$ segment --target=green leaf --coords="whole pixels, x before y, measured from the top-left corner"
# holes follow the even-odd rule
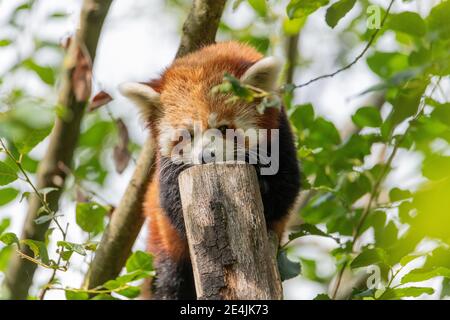
[[[108,211],[106,208],[95,202],[89,203],[78,203],[76,207],[76,221],[80,228],[85,231],[91,233],[97,234],[103,230],[104,226],[104,218]]]
[[[14,244],[14,243],[19,245],[19,240],[17,236],[13,233],[5,233],[0,236],[0,241],[4,243],[4,244],[9,246],[10,245]]]
[[[153,271],[153,257],[148,253],[141,251],[136,251],[129,257],[126,263],[126,269],[128,273],[130,273],[136,271]]]
[[[305,20],[307,17],[318,9],[328,4],[330,0],[291,0],[287,7],[287,14],[290,19],[299,18]]]
[[[315,260],[302,258],[300,259],[302,274],[302,276],[306,278],[307,279],[314,281],[320,282],[324,281],[317,274],[317,263]]]
[[[11,246],[6,246],[1,249],[0,250],[0,272],[5,272],[7,269],[10,263],[11,258],[14,248]]]
[[[125,274],[118,277],[115,280],[120,283],[124,285],[130,282],[132,282],[143,279],[152,277],[155,275],[155,271],[145,271],[137,270],[130,273]]]
[[[20,153],[23,154],[28,154],[32,149],[46,138],[50,133],[52,129],[52,127],[46,127],[48,128],[38,129],[31,129],[27,131],[27,134],[19,139],[14,140],[14,144],[17,148]]]
[[[375,291],[375,289],[358,289],[354,288],[352,292],[352,297],[357,298],[361,298],[374,297]]]
[[[114,290],[119,288],[123,286],[123,284],[116,280],[110,280],[103,284],[103,287],[109,290]]]
[[[356,2],[356,0],[339,0],[339,1],[330,6],[327,10],[326,15],[326,21],[329,26],[333,28],[337,25],[340,20],[353,8]]]
[[[314,121],[314,109],[312,105],[313,104],[307,104],[303,105],[297,105],[293,107],[293,111],[290,114],[290,119],[293,124],[297,129],[302,130],[310,126]]]
[[[48,228],[46,232],[45,231],[44,239],[45,239],[44,241],[47,246],[48,246],[49,242],[50,242],[50,238],[52,234],[55,229],[56,228]]]
[[[333,144],[337,145],[341,143],[341,138],[339,132],[333,123],[323,118],[319,117],[314,123],[311,128],[311,132],[310,136],[311,140],[315,140],[319,145],[316,147]]]
[[[394,99],[392,101],[393,108],[385,123],[383,124],[382,131],[384,131],[384,136],[388,135],[392,131],[395,126],[403,121],[409,117],[415,115],[418,110],[421,99],[428,85],[428,81],[423,80],[419,79],[412,79],[402,88],[398,92]]]
[[[266,0],[248,0],[249,3],[252,7],[260,16],[265,17],[267,14],[267,9]]]
[[[280,274],[281,278],[282,281],[290,279],[295,277],[299,275],[301,271],[301,266],[300,262],[294,262],[290,260],[287,256],[287,254],[286,250],[279,250],[277,257],[277,261]]]
[[[24,239],[19,242],[27,246],[31,249],[34,254],[35,259],[36,258],[40,258],[41,261],[45,264],[49,264],[49,258],[46,246],[44,242],[28,239]]]
[[[420,15],[414,12],[405,11],[398,14],[391,14],[386,24],[389,29],[420,37],[426,34],[426,25],[424,20],[420,16]]]
[[[85,292],[75,291],[70,290],[67,290],[66,289],[65,294],[67,300],[89,300],[89,294]]]
[[[392,188],[389,193],[389,197],[391,202],[395,202],[411,198],[412,197],[412,193],[408,190],[404,190],[397,188]]]
[[[387,259],[386,257],[386,253],[383,249],[379,248],[374,248],[376,249],[366,249],[364,250],[352,261],[351,266],[352,269],[359,268],[382,263],[383,264],[385,263]]]
[[[422,257],[422,255],[411,255],[413,254],[405,256],[400,260],[400,264],[403,268],[405,266],[412,261],[420,257]]]
[[[24,194],[23,192],[19,201],[19,203],[23,203],[21,202],[25,199],[29,199],[27,198],[29,197],[31,193],[29,192],[24,192]]]
[[[431,294],[435,293],[433,288],[421,287],[408,287],[406,288],[400,288],[392,289],[390,288],[385,291],[379,298],[379,300],[392,300],[399,299],[405,297],[418,297],[422,295],[423,294]]]
[[[442,286],[440,298],[443,299],[446,297],[450,297],[450,279],[448,278],[444,278],[442,284]],[[0,260],[1,262],[1,258]]]
[[[86,256],[86,251],[83,245],[65,241],[58,241],[57,244],[58,246],[62,247],[67,250],[75,252],[83,256]]]
[[[359,199],[367,193],[370,193],[372,186],[371,182],[367,175],[362,173],[360,174],[352,172],[346,176],[342,184],[341,189],[339,193],[347,205],[351,205],[355,203]]]
[[[19,191],[15,189],[11,188],[6,188],[4,189],[0,189],[0,206],[3,206],[9,203],[15,199],[16,199],[19,193]]]
[[[361,128],[366,127],[378,127],[382,124],[382,120],[380,112],[378,108],[369,106],[367,107],[363,107],[357,110],[357,112],[352,116],[352,120],[357,126]]]
[[[97,295],[90,300],[120,300],[114,297],[109,294],[101,294]]]
[[[55,74],[54,70],[50,67],[46,66],[42,66],[38,65],[35,61],[31,59],[27,59],[22,63],[24,67],[35,72],[43,82],[51,86],[54,85],[55,81]]]
[[[69,15],[65,12],[55,12],[51,14],[50,17],[51,18],[67,18],[68,16]]]
[[[46,187],[48,188],[43,188],[38,190],[38,191],[41,195],[46,196],[51,193],[59,190],[59,188],[51,187]]]
[[[437,277],[441,277],[450,278],[450,269],[445,267],[437,267],[436,269],[430,270],[415,269],[411,271],[411,272],[407,274],[401,279],[401,283],[403,284],[413,282],[420,282],[428,280]]]
[[[7,164],[4,162],[0,161],[0,186],[6,185],[18,179],[18,177],[15,170]]]

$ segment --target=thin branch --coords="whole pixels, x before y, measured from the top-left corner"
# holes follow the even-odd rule
[[[298,89],[309,85],[322,79],[331,78],[344,71],[349,69],[359,61],[366,53],[370,48],[375,41],[377,36],[384,25],[386,21],[395,0],[391,0],[391,1],[383,18],[379,28],[372,34],[369,40],[364,48],[361,53],[356,56],[354,60],[345,66],[331,73],[320,76],[312,79],[304,83],[294,86],[294,89]]]
[[[361,235],[361,230],[364,224],[372,209],[372,204],[378,197],[380,190],[381,185],[387,175],[389,169],[399,149],[407,134],[412,127],[413,126],[409,125],[406,130],[401,137],[397,140],[391,153],[380,175],[375,183],[374,187],[371,192],[369,201],[367,205],[355,230],[352,241],[351,245],[353,252],[355,249],[355,245],[357,241]],[[338,281],[332,296],[333,299],[335,299],[339,289],[345,269],[348,267],[349,261],[347,261],[339,272],[338,277]],[[409,122],[410,124],[418,119],[423,114],[426,103],[424,96],[416,114]],[[442,77],[439,77],[430,94],[432,97],[438,87]]]

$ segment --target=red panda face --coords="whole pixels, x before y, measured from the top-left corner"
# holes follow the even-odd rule
[[[261,115],[256,108],[258,101],[250,103],[242,100],[230,100],[231,94],[213,93],[212,88],[221,83],[226,72],[238,77],[242,82],[267,91],[273,91],[280,71],[280,63],[274,58],[263,58],[253,48],[232,42],[209,46],[176,61],[162,74],[161,78],[147,85],[143,84],[128,84],[121,90],[124,94],[134,100],[141,108],[143,116],[149,122],[152,132],[156,137],[161,155],[185,163],[192,163],[216,161],[228,161],[237,150],[253,150],[265,138],[260,129],[277,129],[279,112],[276,108],[268,108]]]

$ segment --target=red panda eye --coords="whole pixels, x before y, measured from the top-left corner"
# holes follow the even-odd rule
[[[227,125],[223,125],[219,127],[218,126],[218,130],[224,135],[226,134],[226,130],[229,129]]]

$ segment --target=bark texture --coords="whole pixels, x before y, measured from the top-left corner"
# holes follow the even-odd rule
[[[80,135],[80,126],[90,94],[90,83],[81,79],[84,75],[86,80],[90,79],[89,74],[90,70],[82,69],[91,67],[96,55],[97,45],[105,18],[109,10],[112,0],[84,0],[80,20],[79,28],[71,43],[65,60],[66,64],[63,73],[59,95],[58,104],[66,107],[70,116],[68,119],[57,118],[54,128],[51,134],[49,146],[37,172],[37,185],[38,189],[57,187],[59,191],[49,193],[47,199],[49,206],[52,210],[57,211],[60,198],[65,181],[67,169],[71,167],[73,155]],[[37,265],[15,255],[10,263],[6,276],[5,282],[12,299],[26,299]],[[30,198],[26,219],[21,236],[24,239],[44,240],[45,233],[49,227],[49,223],[38,225],[33,221],[38,217],[38,212],[41,206],[39,199],[35,195]],[[26,247],[22,247],[22,251],[27,254],[33,256],[32,252]],[[80,81],[79,85],[74,85],[74,78]]]
[[[256,173],[253,166],[245,164],[228,165],[224,164],[210,164],[192,167],[180,174],[179,183],[185,223],[198,299],[223,299],[227,300],[244,299],[255,300],[282,299],[282,289],[274,252],[268,237],[264,215],[264,211]]]

